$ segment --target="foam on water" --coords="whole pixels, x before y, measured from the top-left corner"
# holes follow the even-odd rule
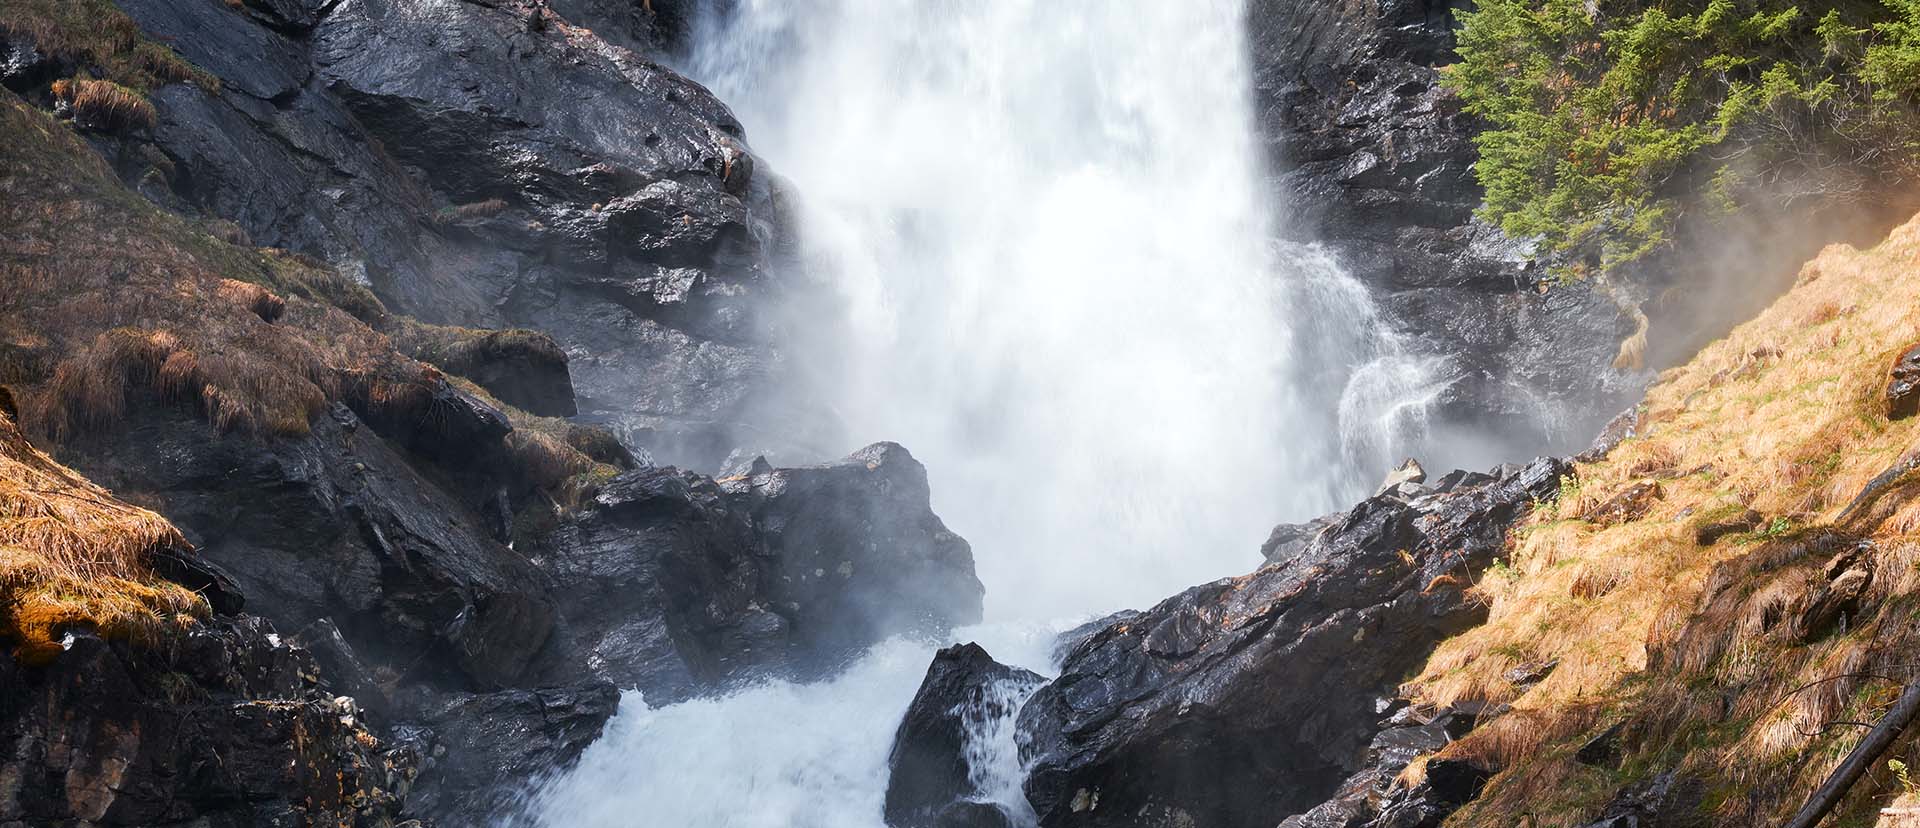
[[[1366,489],[1418,438],[1444,366],[1406,356],[1360,287],[1323,250],[1272,242],[1275,210],[1252,119],[1242,0],[992,0],[738,0],[728,13],[700,21],[686,70],[735,108],[755,149],[799,198],[806,269],[836,297],[844,319],[796,319],[795,360],[847,424],[849,446],[881,438],[903,442],[928,466],[937,512],[973,545],[993,625],[961,631],[1004,661],[1047,672],[1046,640],[1071,619],[1151,603],[1188,585],[1251,569],[1273,523],[1311,517]],[[606,737],[536,799],[541,820],[552,826],[879,826],[890,736],[931,658],[933,643],[893,641],[834,679],[814,685],[774,684],[655,710],[630,693]],[[984,716],[974,734],[975,783],[982,798],[1017,804],[1020,772],[1007,719]]]

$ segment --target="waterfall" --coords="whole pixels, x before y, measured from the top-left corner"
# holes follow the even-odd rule
[[[798,198],[806,271],[836,298],[837,317],[822,318],[815,307],[787,321],[811,393],[834,403],[851,446],[877,438],[901,441],[929,466],[936,511],[973,545],[992,624],[958,635],[981,640],[998,659],[1047,672],[1047,638],[1073,619],[1154,602],[1182,587],[1254,568],[1259,544],[1276,521],[1307,519],[1367,491],[1421,433],[1423,405],[1437,392],[1445,367],[1409,356],[1354,281],[1323,250],[1273,243],[1275,218],[1252,117],[1242,0],[992,0],[740,0],[700,20],[684,70],[735,108],[755,149]],[[878,826],[889,737],[932,652],[931,643],[889,642],[835,680],[807,687],[777,684],[655,710],[631,696],[607,736],[535,799],[547,825],[653,824],[681,826]],[[1018,796],[1001,756],[995,769],[976,768],[1000,798]],[[978,745],[1011,745],[1007,721],[982,721]]]

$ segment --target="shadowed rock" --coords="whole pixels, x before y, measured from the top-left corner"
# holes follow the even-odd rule
[[[568,768],[599,735],[618,707],[620,692],[606,682],[587,682],[570,686],[476,694],[452,694],[436,699],[397,731],[400,741],[421,757],[418,792],[407,799],[407,814],[431,818],[439,825],[494,825],[511,816],[522,799],[525,782]]]
[[[767,580],[770,604],[792,621],[796,647],[822,661],[831,661],[890,635],[909,633],[941,635],[955,626],[975,623],[980,619],[984,589],[974,573],[970,547],[931,511],[926,469],[897,443],[876,443],[831,464],[765,471],[721,482],[730,499],[749,514],[773,564]]]
[[[1507,530],[1534,501],[1552,497],[1567,466],[1557,459],[1541,459],[1494,482],[1404,501],[1392,495],[1370,498],[1336,519],[1293,558],[1270,563],[1253,574],[1195,587],[1145,612],[1120,618],[1081,641],[1065,658],[1060,678],[1038,691],[1019,715],[1032,771],[1025,788],[1043,826],[1267,826],[1322,799],[1358,766],[1377,727],[1374,701],[1423,661],[1439,641],[1484,619],[1486,609],[1463,596],[1467,584],[1499,553]]]
[[[885,797],[884,818],[892,828],[937,828],[1008,825],[1008,818],[999,805],[968,801],[980,793],[975,788],[969,756],[969,741],[982,724],[1008,717],[1044,679],[1033,673],[999,664],[979,645],[970,643],[939,650],[896,732],[889,759],[890,775]]]
[[[306,653],[281,641],[261,618],[241,617],[204,623],[169,652],[156,652],[78,632],[69,637],[66,650],[45,667],[26,667],[0,655],[0,735],[0,823],[15,825],[89,825],[112,826],[197,825],[225,828],[258,825],[337,825],[370,828],[398,821],[402,796],[414,775],[413,753],[378,742],[359,720],[351,699],[336,699],[315,686],[316,665]]]
[[[1897,420],[1911,417],[1920,412],[1920,345],[1915,345],[1903,353],[1896,361],[1890,372],[1890,380],[1884,394],[1889,418]]]

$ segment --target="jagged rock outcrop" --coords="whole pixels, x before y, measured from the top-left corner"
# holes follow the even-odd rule
[[[894,737],[889,759],[889,776],[884,803],[884,819],[892,828],[951,828],[1015,824],[1000,804],[980,801],[971,760],[975,750],[969,743],[984,724],[1013,717],[1024,700],[1045,680],[1032,672],[999,664],[978,644],[970,643],[943,648],[935,656]]]
[[[773,178],[759,168],[734,117],[706,89],[626,49],[680,36],[691,10],[686,3],[512,2],[495,5],[443,0],[358,0],[313,7],[259,0],[234,7],[132,0],[121,5],[148,32],[221,80],[217,94],[188,84],[169,84],[152,95],[159,122],[144,135],[101,138],[125,178],[165,205],[234,222],[254,244],[283,247],[320,258],[370,285],[393,309],[434,322],[544,330],[569,354],[581,412],[666,461],[711,470],[732,446],[730,434],[763,414],[752,403],[781,363],[774,338],[754,309],[776,285],[769,278],[786,233]],[[567,12],[582,13],[599,31],[569,23]]]
[[[768,573],[767,597],[775,608],[792,619],[795,645],[817,661],[829,661],[892,634],[942,635],[954,626],[976,623],[981,617],[984,588],[974,573],[971,548],[927,507],[931,497],[925,467],[898,443],[876,443],[834,463],[786,469],[757,466],[744,476],[725,480],[721,485],[750,517],[774,564]]]
[[[330,825],[383,828],[399,821],[402,802],[415,774],[415,756],[408,748],[385,745],[366,729],[350,699],[338,699],[317,687],[317,668],[309,654],[282,641],[262,619],[241,617],[212,621],[188,633],[171,649],[107,641],[81,630],[69,634],[65,651],[46,666],[25,666],[0,656],[0,768],[0,824],[243,828],[264,825]]]
[[[427,817],[443,828],[506,824],[523,802],[526,783],[570,766],[599,735],[617,708],[620,692],[608,682],[591,681],[569,686],[507,690],[484,694],[457,693],[433,698],[405,724],[395,728],[395,740],[419,756],[418,787],[406,800],[407,815]]]
[[[934,635],[979,620],[983,590],[973,572],[970,548],[930,511],[925,469],[899,445],[882,442],[835,463],[792,469],[755,468],[751,474],[719,481],[669,467],[628,472],[607,483],[580,514],[559,524],[533,554],[552,578],[562,621],[540,671],[553,680],[569,680],[588,674],[642,690],[654,701],[684,698],[695,692],[767,673],[813,674],[832,667],[886,636],[916,631]]]
[[[1400,776],[1415,760],[1430,756],[1498,714],[1498,709],[1433,709],[1401,702],[1402,706],[1380,724],[1382,728],[1369,743],[1361,768],[1343,782],[1330,799],[1280,822],[1280,828],[1438,828],[1445,818],[1475,796],[1490,774],[1469,762],[1445,758],[1432,758],[1421,767],[1417,783],[1403,784]]]
[[[1248,10],[1257,112],[1277,190],[1289,208],[1288,236],[1327,245],[1382,304],[1385,314],[1417,350],[1447,357],[1454,380],[1438,402],[1436,458],[1444,462],[1464,431],[1494,443],[1524,427],[1528,443],[1567,451],[1599,425],[1590,412],[1620,410],[1643,379],[1611,369],[1618,343],[1634,332],[1633,322],[1591,286],[1553,287],[1526,260],[1526,247],[1472,217],[1482,193],[1472,175],[1474,122],[1439,83],[1438,66],[1451,62],[1453,12],[1470,5],[1460,0],[1367,0],[1301,3],[1290,0],[1253,0]]]
[[[772,611],[762,592],[764,547],[744,515],[732,506],[712,479],[671,468],[645,468],[623,474],[606,484],[578,515],[561,523],[532,550],[562,603],[562,622],[540,668],[553,681],[572,681],[595,675],[625,687],[636,687],[656,702],[683,698],[730,680],[787,667],[788,619]]]
[[[1143,613],[1123,615],[1074,643],[1056,680],[1037,692],[1019,714],[1032,771],[1025,788],[1043,826],[1265,826],[1310,807],[1359,767],[1378,726],[1375,703],[1425,658],[1439,641],[1484,619],[1486,608],[1463,595],[1469,581],[1500,552],[1508,529],[1535,501],[1553,497],[1566,464],[1545,458],[1481,484],[1407,498],[1393,492],[1365,500],[1332,522],[1293,556],[1270,563],[1252,574],[1195,587]]]
[[[554,608],[535,566],[485,533],[483,520],[422,474],[396,449],[343,405],[334,407],[304,438],[261,441],[210,434],[204,422],[180,411],[153,410],[114,432],[78,440],[64,453],[70,463],[122,494],[153,505],[182,528],[204,559],[232,577],[251,609],[291,631],[329,617],[364,660],[388,667],[387,681],[426,679],[455,686],[494,687],[519,684],[554,624]]]

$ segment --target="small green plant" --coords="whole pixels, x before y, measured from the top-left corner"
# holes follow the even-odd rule
[[[1510,583],[1520,580],[1520,573],[1516,570],[1503,558],[1495,558],[1487,570],[1487,577],[1500,579]]]
[[[1579,510],[1582,483],[1578,475],[1570,473],[1560,476],[1558,489],[1553,498],[1554,515],[1558,517],[1570,517]]]
[[[1791,520],[1783,515],[1775,518],[1755,532],[1748,535],[1741,543],[1746,544],[1761,542],[1776,539],[1790,533],[1795,529]]]
[[[1902,761],[1898,759],[1892,759],[1887,762],[1887,766],[1900,786],[1904,794],[1911,796],[1920,796],[1920,784],[1916,784],[1910,775],[1909,767]]]

